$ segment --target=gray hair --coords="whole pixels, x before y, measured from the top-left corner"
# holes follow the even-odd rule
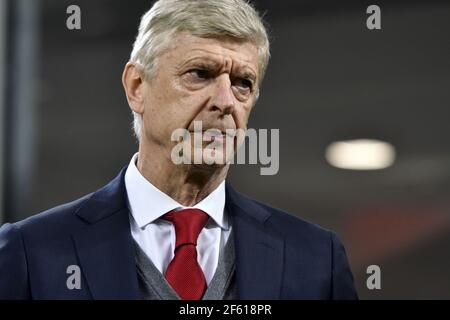
[[[178,32],[187,31],[195,36],[209,38],[216,38],[224,36],[251,41],[259,48],[259,78],[261,83],[264,76],[270,56],[269,41],[262,19],[252,5],[244,0],[158,0],[149,11],[144,14],[141,20],[137,37],[129,60],[141,68],[145,79],[149,80],[154,74],[156,69],[158,56],[168,49],[174,35]],[[142,123],[142,115],[133,111],[134,121],[133,125],[136,137],[140,139]]]

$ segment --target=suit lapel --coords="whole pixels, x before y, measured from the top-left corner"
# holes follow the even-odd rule
[[[236,275],[239,299],[278,299],[280,295],[283,267],[284,255],[284,239],[274,230],[272,230],[270,222],[271,213],[262,206],[240,194],[233,190],[231,186],[227,183],[227,198],[226,205],[232,221],[233,231],[235,244],[236,266]]]
[[[129,213],[126,203],[126,193],[124,183],[125,168],[112,182],[92,195],[90,199],[77,211],[77,215],[87,224],[72,235],[79,259],[81,269],[94,299],[139,299],[136,269],[129,219]]]

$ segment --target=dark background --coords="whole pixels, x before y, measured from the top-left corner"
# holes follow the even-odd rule
[[[260,1],[253,2],[265,15],[272,41],[272,57],[258,103],[255,107],[249,124],[251,128],[280,129],[280,170],[276,176],[260,176],[258,165],[234,165],[229,179],[239,190],[253,197],[335,231],[345,244],[361,299],[450,299],[450,125],[450,3],[443,1],[286,1]],[[86,0],[82,1],[48,0],[4,0],[4,43],[0,45],[5,53],[3,66],[4,94],[0,116],[2,133],[3,203],[2,222],[16,221],[94,191],[113,178],[138,149],[131,128],[132,119],[121,84],[121,73],[131,51],[140,18],[151,5],[151,1]],[[324,157],[325,147],[334,140],[374,137],[392,143],[397,151],[396,163],[387,169],[374,171],[353,171],[337,169],[328,165]],[[82,30],[71,31],[66,28],[66,8],[72,4],[80,5],[82,14]],[[382,29],[371,31],[366,28],[366,7],[372,4],[380,5]],[[368,290],[366,286],[366,268],[373,263],[381,267],[381,290]]]

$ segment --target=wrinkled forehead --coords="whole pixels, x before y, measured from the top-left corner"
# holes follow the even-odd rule
[[[206,62],[227,64],[231,63],[236,67],[249,69],[255,73],[258,74],[260,68],[259,64],[260,62],[258,48],[254,43],[248,40],[238,39],[226,36],[220,37],[201,37],[193,35],[187,32],[180,32],[175,35],[169,50],[165,51],[168,57],[181,63],[191,60],[203,60]]]

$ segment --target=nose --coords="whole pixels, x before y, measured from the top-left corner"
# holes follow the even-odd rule
[[[235,99],[234,95],[232,91],[231,82],[227,74],[224,74],[216,78],[215,88],[214,89],[211,100],[211,111],[219,111],[222,115],[226,115],[230,114],[234,112],[235,104]]]

